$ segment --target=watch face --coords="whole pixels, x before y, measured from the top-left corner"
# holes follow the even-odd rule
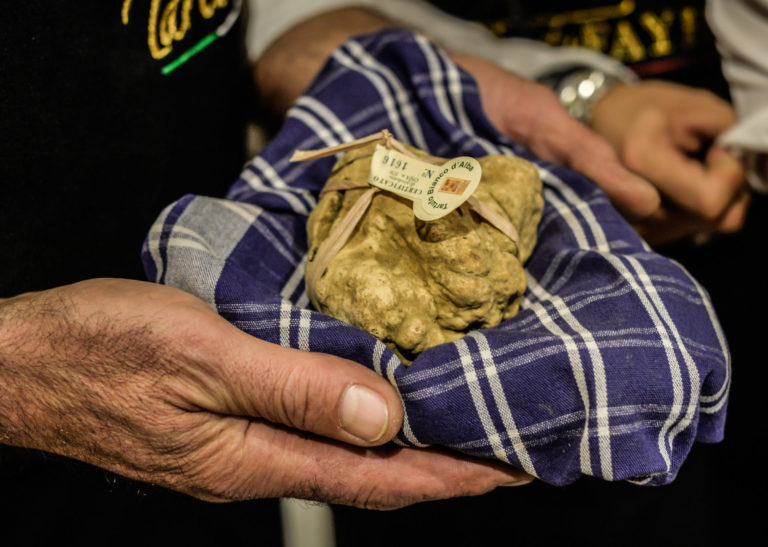
[[[576,70],[562,78],[555,91],[561,103],[572,116],[585,123],[589,123],[593,109],[597,103],[611,87],[620,81],[618,78],[604,73],[598,70]]]

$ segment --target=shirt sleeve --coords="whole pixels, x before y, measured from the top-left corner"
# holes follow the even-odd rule
[[[720,143],[740,154],[747,164],[749,181],[756,190],[768,191],[768,183],[764,169],[764,163],[758,160],[768,154],[768,53],[768,0],[709,0],[707,6],[707,19],[718,41],[718,47],[722,57],[723,72],[729,84],[733,102],[739,116],[739,122],[719,139]],[[763,165],[762,173],[757,169]]]
[[[249,0],[251,5],[247,37],[248,54],[251,60],[256,60],[274,40],[292,27],[312,17],[324,12],[347,7],[358,7],[367,8],[426,35],[448,50],[458,53],[472,55],[492,61],[503,68],[528,79],[540,79],[550,74],[561,72],[578,67],[589,67],[614,75],[626,81],[631,81],[636,77],[627,67],[605,55],[582,47],[555,48],[538,41],[522,38],[499,38],[481,24],[464,20],[450,15],[422,0],[389,0],[385,2],[373,0]]]

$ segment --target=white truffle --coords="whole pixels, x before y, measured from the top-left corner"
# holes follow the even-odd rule
[[[533,165],[520,158],[496,155],[480,158],[482,179],[474,195],[513,224],[519,232],[519,246],[465,205],[436,221],[427,222],[414,218],[411,202],[386,192],[377,194],[346,245],[333,257],[315,288],[319,310],[365,330],[387,343],[404,361],[409,362],[420,352],[432,346],[458,339],[471,329],[493,326],[516,314],[527,283],[523,266],[535,246],[537,226],[542,212],[541,182]],[[313,262],[319,246],[364,191],[357,189],[324,194],[308,221],[309,257]],[[367,180],[374,144],[348,153],[334,167],[330,179]]]

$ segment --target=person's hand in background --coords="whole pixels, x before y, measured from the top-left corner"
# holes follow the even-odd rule
[[[660,244],[702,232],[730,232],[740,229],[746,214],[750,195],[744,182],[743,167],[738,160],[721,148],[710,146],[716,137],[735,122],[734,112],[730,105],[707,91],[669,83],[649,82],[614,87],[596,104],[590,128],[570,116],[550,89],[499,67],[496,63],[476,56],[453,52],[450,56],[477,79],[487,117],[498,129],[528,148],[535,154],[585,174],[603,189],[619,211],[653,244]],[[267,49],[255,66],[256,80],[267,102],[278,112],[283,113],[306,86],[330,53],[351,35],[402,24],[367,10],[354,8],[324,13],[302,23],[285,33]],[[318,36],[310,55],[304,46],[303,36]],[[452,43],[445,44],[450,53]]]
[[[453,55],[454,59],[477,79],[486,116],[502,132],[528,148],[541,158],[555,162],[580,172],[592,179],[604,190],[620,212],[632,221],[642,220],[654,214],[660,206],[660,196],[658,190],[644,178],[633,173],[622,164],[617,154],[605,139],[571,116],[560,103],[553,91],[542,85],[520,77],[485,60],[465,55]]]
[[[660,81],[646,81],[631,85],[619,85],[613,88],[597,103],[591,121],[591,127],[608,141],[626,167],[651,182],[658,190],[662,198],[661,206],[653,215],[636,224],[636,228],[652,243],[662,243],[701,232],[732,232],[741,228],[746,215],[750,195],[745,180],[744,169],[738,159],[713,143],[717,137],[736,122],[735,112],[729,104],[708,91]]]
[[[750,194],[744,178],[744,168],[738,160],[720,147],[711,146],[712,141],[735,122],[735,115],[729,104],[706,91],[662,82],[645,82],[634,85],[619,85],[598,102],[593,116],[591,129],[570,116],[549,88],[521,78],[488,62],[474,57],[457,55],[456,60],[478,80],[486,114],[499,129],[540,156],[585,174],[601,187],[619,210],[651,244],[661,244],[702,232],[734,232],[742,226],[747,212]]]

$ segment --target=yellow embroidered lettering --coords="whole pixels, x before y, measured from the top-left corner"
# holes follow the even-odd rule
[[[656,57],[666,56],[672,53],[672,43],[670,39],[670,28],[674,19],[674,13],[669,9],[665,9],[659,16],[652,12],[645,12],[641,14],[640,19],[641,25],[646,28],[652,38],[652,43],[650,46],[650,55]]]
[[[578,36],[574,35],[565,35],[562,40],[561,43],[562,46],[578,46],[580,45],[579,38]]]
[[[121,18],[124,25],[127,25],[129,21],[129,16],[130,8],[133,0],[124,0],[121,12]]]
[[[177,25],[176,25],[179,0],[172,0],[165,6],[159,24],[158,33],[160,43],[165,46],[172,44],[177,35]]]
[[[507,23],[503,21],[493,21],[490,26],[491,31],[497,36],[501,37],[506,36],[509,29]]]
[[[584,46],[597,51],[604,51],[607,47],[608,38],[610,34],[610,25],[604,22],[596,22],[592,23],[587,23],[583,25],[581,30],[582,38],[582,43]]]
[[[172,0],[165,8],[161,18],[159,31],[161,44],[165,45],[169,45],[176,41],[181,41],[185,36],[191,25],[191,19],[190,14],[193,0],[185,0],[181,8],[181,13],[179,13],[179,6],[180,0]],[[181,21],[179,21],[179,15],[181,15]]]
[[[199,9],[201,14],[204,18],[208,19],[212,17],[217,9],[222,7],[226,7],[227,3],[227,0],[211,0],[210,2],[206,2],[206,0],[199,0]]]
[[[148,46],[151,54],[154,59],[160,59],[168,55],[172,49],[172,47],[170,43],[163,44],[161,40],[162,48],[158,43],[158,16],[160,9],[160,0],[152,0],[150,8],[150,11],[148,23]]]
[[[171,0],[164,4],[159,0],[152,0],[150,5],[147,29],[147,43],[151,56],[155,59],[161,59],[165,57],[172,51],[174,42],[178,42],[184,39],[191,26],[191,14],[194,4],[194,0]],[[203,18],[210,19],[218,9],[227,7],[229,0],[199,0],[198,8]],[[121,20],[125,26],[129,23],[132,0],[123,0],[121,12]]]
[[[680,13],[680,22],[684,41],[690,45],[695,43],[697,27],[698,11],[695,7],[684,7]]]
[[[627,62],[636,62],[645,59],[645,48],[636,35],[629,22],[625,21],[619,21],[615,28],[614,39],[610,51],[610,55],[616,59]]]
[[[553,46],[559,46],[561,43],[563,34],[561,28],[553,29],[548,30],[545,36],[545,41],[548,45]]]

